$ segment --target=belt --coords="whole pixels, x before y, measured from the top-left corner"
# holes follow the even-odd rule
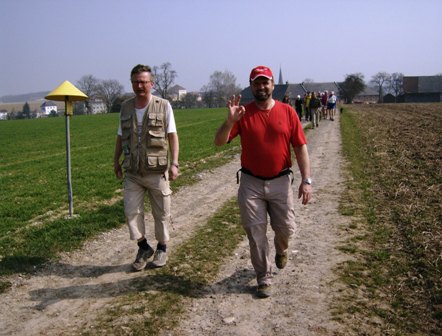
[[[240,171],[243,173],[265,181],[270,180],[283,176],[288,175],[293,173],[293,172],[290,168],[286,168],[282,170],[276,175],[272,177],[265,177],[254,175],[252,172],[245,168],[242,168],[238,170],[236,174],[237,180],[237,184],[239,184],[239,173]]]

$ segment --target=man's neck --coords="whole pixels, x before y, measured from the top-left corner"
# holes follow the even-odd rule
[[[263,110],[268,110],[272,109],[275,104],[275,101],[272,99],[274,98],[270,98],[264,101],[259,101],[255,100],[255,103],[258,108],[258,109]]]
[[[151,95],[147,95],[149,96],[136,96],[135,101],[135,107],[138,108],[143,108],[147,106],[151,98]]]

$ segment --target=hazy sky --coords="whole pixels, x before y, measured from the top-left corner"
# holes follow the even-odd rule
[[[210,75],[215,71],[229,70],[236,76],[238,84],[242,87],[248,86],[248,76],[252,67],[263,64],[271,67],[277,80],[281,66],[284,80],[296,84],[308,78],[318,82],[343,81],[348,73],[362,72],[368,82],[376,72],[402,72],[405,76],[442,74],[442,0],[266,0],[163,0],[159,1],[139,0],[0,0],[0,95],[19,94],[53,89],[67,79],[74,84],[84,75],[91,74],[100,79],[116,79],[130,92],[129,74],[132,67],[139,63],[158,66],[169,61],[178,75],[176,83],[190,91],[197,90],[209,82]]]

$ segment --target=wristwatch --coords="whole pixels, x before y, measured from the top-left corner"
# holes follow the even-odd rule
[[[305,184],[310,185],[312,184],[312,180],[309,176],[308,178],[305,178],[301,181]]]
[[[172,165],[179,169],[179,164],[175,162],[172,162],[171,165]]]

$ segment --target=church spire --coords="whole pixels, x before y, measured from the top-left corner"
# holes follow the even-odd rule
[[[282,70],[280,65],[279,77],[278,84],[282,84],[280,85],[284,84],[282,74]]]

